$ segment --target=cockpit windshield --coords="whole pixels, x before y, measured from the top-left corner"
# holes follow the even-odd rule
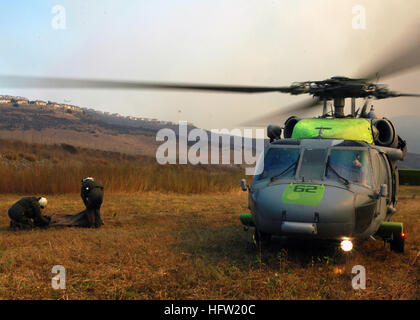
[[[305,148],[303,153],[303,157],[301,166],[299,170],[299,177],[305,181],[312,180],[320,180],[324,178],[325,170],[326,159],[328,151],[328,149],[315,149]]]
[[[372,179],[369,154],[367,149],[357,149],[335,148],[317,149],[290,147],[280,147],[270,148],[266,154],[262,154],[257,164],[258,172],[253,179],[257,180],[270,179],[274,180],[288,178],[295,178],[303,181],[320,180],[332,180],[339,181],[345,184],[354,183],[368,186],[372,186]]]
[[[261,173],[255,178],[258,180],[268,178],[272,178],[278,176],[282,178],[288,177],[292,177],[295,175],[300,153],[300,149],[296,148],[289,148],[271,148],[267,153],[264,158],[264,167]]]
[[[339,180],[343,180],[369,186],[372,185],[372,181],[369,168],[369,159],[367,150],[357,150],[331,149],[327,165],[326,174],[327,179]]]

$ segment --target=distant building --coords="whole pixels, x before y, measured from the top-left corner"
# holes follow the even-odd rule
[[[37,100],[36,99],[35,104],[41,106],[46,106],[47,104],[45,101]]]
[[[16,99],[15,102],[16,103],[20,105],[23,104],[28,104],[29,102],[27,99],[23,98],[18,98],[20,99]]]
[[[2,104],[11,103],[11,99],[5,98],[0,98],[0,103]]]
[[[59,104],[54,102],[48,101],[48,102],[47,106],[51,108],[58,109],[56,108],[60,108],[60,105]]]

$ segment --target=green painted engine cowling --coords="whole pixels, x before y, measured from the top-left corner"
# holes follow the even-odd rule
[[[332,119],[326,118],[309,118],[300,120],[294,127],[292,135],[292,138],[297,139],[309,139],[313,138],[346,140],[361,141],[371,144],[374,143],[371,124],[370,120],[362,118],[336,118]]]

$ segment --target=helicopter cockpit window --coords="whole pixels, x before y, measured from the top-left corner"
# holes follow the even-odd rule
[[[300,149],[296,148],[271,148],[267,153],[264,158],[264,168],[261,174],[255,177],[259,180],[267,178],[271,178],[277,176],[278,178],[293,177],[295,176],[295,172],[298,164]]]
[[[329,157],[326,174],[327,179],[339,180],[344,178],[350,182],[356,183],[368,186],[372,186],[372,179],[369,168],[369,158],[367,150],[336,150],[332,149]]]
[[[305,181],[312,180],[320,180],[324,178],[325,168],[325,162],[327,154],[327,149],[308,149],[310,148],[304,150],[302,162],[299,172],[299,178],[301,178]]]

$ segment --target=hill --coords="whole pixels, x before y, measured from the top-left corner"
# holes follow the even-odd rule
[[[406,157],[405,157],[404,161],[400,161],[398,164],[398,168],[401,169],[420,169],[420,154],[411,153],[407,153]]]
[[[147,128],[138,128],[116,125],[107,123],[84,112],[75,112],[71,110],[44,108],[36,105],[26,104],[15,105],[11,104],[0,104],[0,138],[21,140],[27,142],[37,142],[47,144],[62,143],[66,143],[82,147],[92,148],[125,153],[130,154],[153,155],[157,146],[155,139],[155,130]]]
[[[36,101],[30,101],[22,97],[0,96],[0,138],[18,140],[30,143],[53,144],[68,144],[83,148],[97,149],[134,155],[140,155],[154,157],[160,142],[156,142],[156,133],[160,130],[166,128],[172,129],[178,136],[178,124],[146,118],[128,117],[65,104],[60,104],[52,102]],[[399,132],[408,143],[410,152],[404,161],[399,164],[400,169],[420,169],[420,155],[412,152],[420,151],[417,147],[417,136],[415,123],[417,118],[402,117],[394,119],[399,127]],[[229,135],[228,143],[224,143],[221,139],[209,142],[213,145],[234,150],[234,137]],[[197,128],[189,123],[187,132]],[[187,142],[190,146],[196,142]],[[226,135],[218,134],[218,138]],[[409,125],[403,125],[408,121]],[[205,132],[210,136],[209,132]]]
[[[51,102],[29,101],[24,98],[18,97],[0,96],[0,138],[18,140],[31,143],[39,143],[48,144],[65,143],[81,147],[139,155],[155,156],[157,147],[162,143],[156,141],[156,133],[162,129],[171,129],[179,137],[179,129],[178,124],[153,119],[129,117],[124,117],[118,114],[111,114],[89,109],[66,105],[61,105]],[[228,143],[224,143],[221,139],[210,142],[214,145],[226,148],[233,146],[234,136],[229,136]],[[187,134],[196,127],[188,123],[187,128]],[[195,141],[189,141],[187,145],[193,145]],[[204,131],[210,138],[210,131]],[[217,133],[217,137],[226,136]]]

